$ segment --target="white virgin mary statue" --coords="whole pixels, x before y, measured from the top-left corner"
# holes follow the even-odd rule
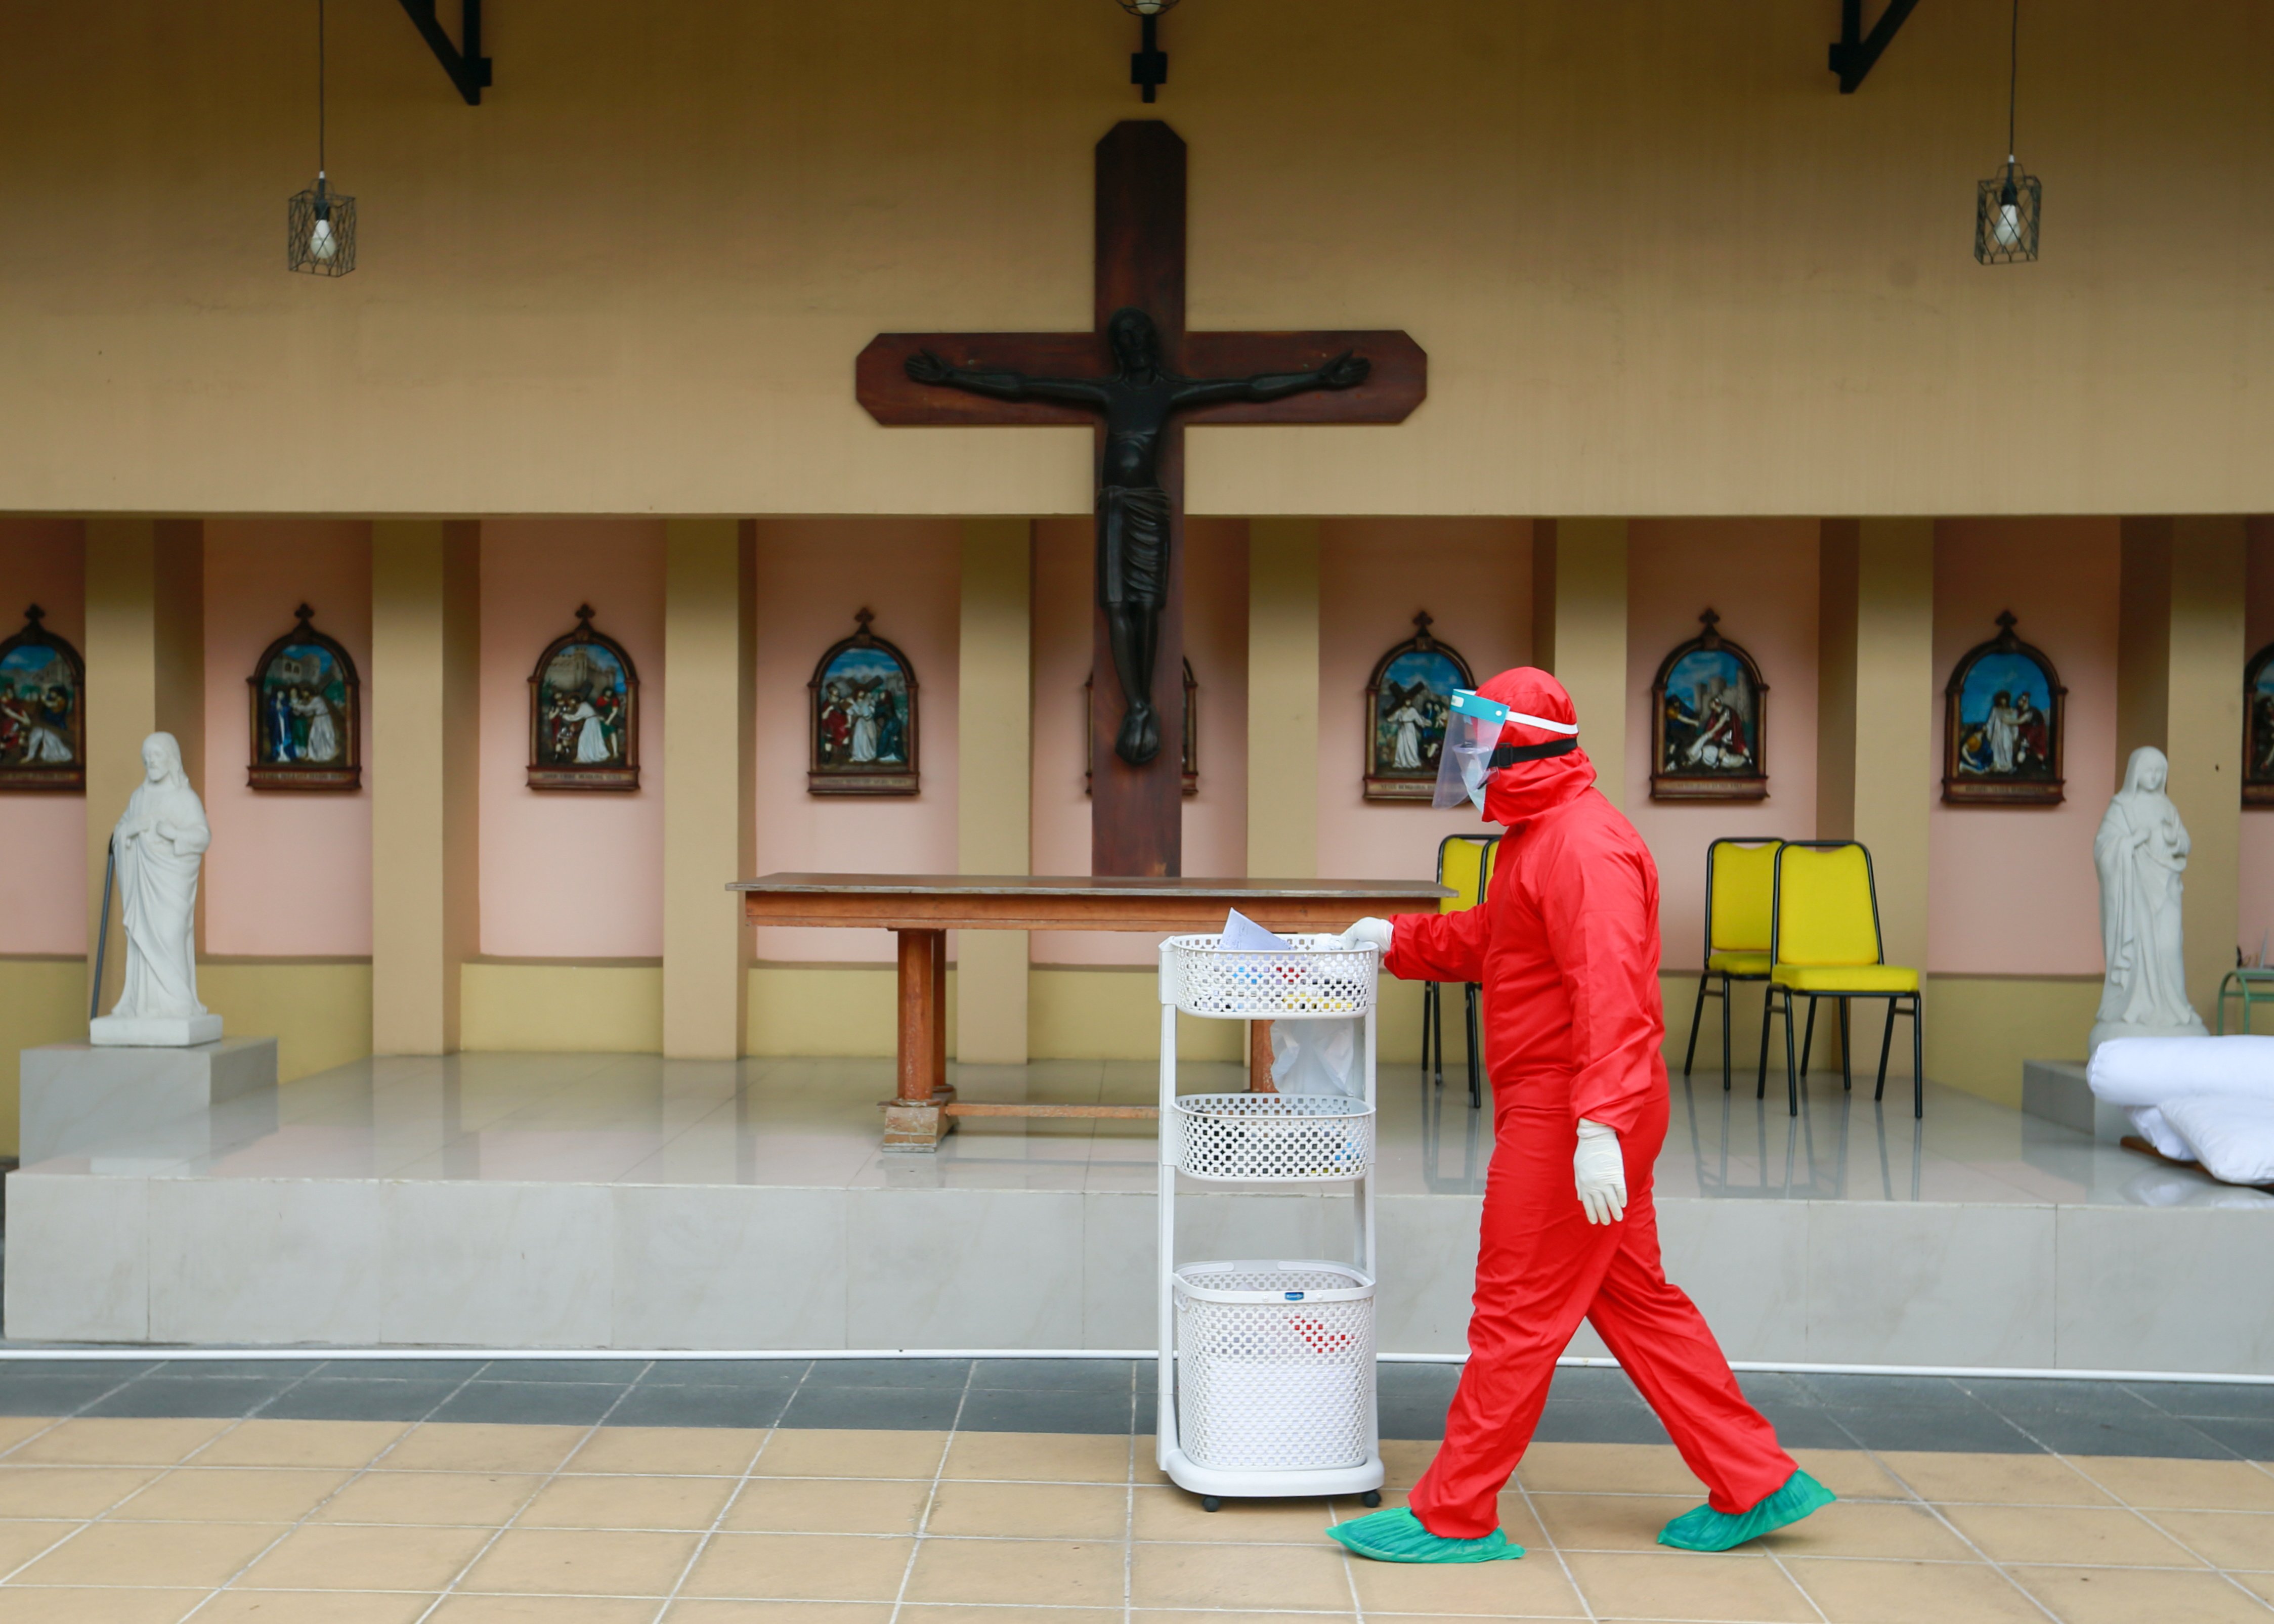
[[[135,789],[113,832],[117,889],[126,941],[124,989],[110,1014],[91,1021],[90,1041],[98,1046],[182,1047],[216,1041],[222,1036],[222,1018],[208,1011],[197,997],[194,945],[195,902],[201,857],[210,845],[210,830],[200,801],[186,778],[176,738],[163,732],[151,733],[141,746],[146,780]]]
[[[2182,916],[2183,874],[2190,850],[2189,837],[2165,789],[2169,763],[2161,750],[2145,746],[2131,753],[2122,788],[2114,795],[2096,836],[2094,845],[2106,969],[2104,990],[2088,1049],[2112,1037],[2208,1035],[2186,992]]]

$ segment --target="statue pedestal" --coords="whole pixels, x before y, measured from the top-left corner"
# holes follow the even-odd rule
[[[2190,1011],[2191,1023],[2183,1025],[2151,1026],[2117,1022],[2098,1022],[2091,1028],[2088,1039],[2087,1052],[2089,1057],[2103,1042],[2112,1039],[2131,1037],[2210,1037],[2208,1028]]]
[[[220,1015],[209,1013],[193,1017],[96,1017],[90,1021],[89,1043],[95,1047],[148,1047],[177,1049],[216,1043],[222,1038],[222,1020]]]
[[[20,1156],[26,1167],[57,1156],[123,1151],[172,1141],[185,1124],[194,1125],[227,1101],[276,1087],[278,1041],[273,1037],[239,1038],[183,1047],[100,1047],[74,1043],[26,1049],[20,1055]]]
[[[2039,1059],[2022,1063],[2022,1114],[2052,1121],[2112,1145],[2135,1131],[2123,1108],[2098,1099],[2090,1090],[2086,1063]]]

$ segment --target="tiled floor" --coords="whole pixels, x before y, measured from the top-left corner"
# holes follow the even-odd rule
[[[2274,1468],[2236,1454],[2274,1405],[2266,1387],[2168,1388],[2164,1416],[2201,1410],[2193,1459],[2143,1453],[2120,1427],[2105,1453],[2101,1419],[2148,1408],[2139,1391],[2079,1384],[1905,1383],[1887,1379],[1773,1378],[1755,1388],[1796,1417],[1812,1409],[1830,1433],[1778,1421],[1798,1458],[1843,1498],[1801,1527],[1723,1557],[1657,1548],[1655,1530],[1700,1494],[1670,1447],[1646,1442],[1537,1442],[1502,1505],[1525,1561],[1465,1568],[1400,1568],[1351,1560],[1321,1534],[1354,1502],[1242,1502],[1211,1515],[1157,1476],[1142,1431],[1032,1429],[1058,1395],[1132,1389],[1148,1372],[1112,1362],[877,1361],[877,1368],[686,1366],[379,1365],[99,1367],[56,1361],[8,1374],[7,1408],[20,1409],[47,1382],[50,1412],[0,1417],[0,1621],[454,1624],[1258,1624],[1437,1617],[1916,1624],[2264,1620],[2274,1614]],[[1633,1402],[1615,1372],[1563,1372],[1542,1435],[1588,1430],[1587,1412]],[[386,1417],[303,1418],[336,1396],[320,1384],[387,1395]],[[872,1398],[930,1393],[945,1402],[936,1425],[894,1425]],[[1417,1438],[1385,1443],[1393,1504],[1434,1448]],[[580,1401],[574,1419],[527,1419],[525,1395],[549,1387]],[[699,1425],[671,1425],[645,1403],[676,1387]],[[832,1394],[855,1404],[844,1426],[806,1400]],[[737,1401],[779,1424],[729,1425]],[[1419,1387],[1388,1402],[1427,1410]],[[62,1403],[107,1375],[102,1395]]]
[[[1693,1556],[1655,1547],[1655,1529],[1698,1494],[1670,1448],[1642,1445],[1538,1444],[1502,1505],[1506,1527],[1531,1553],[1523,1562],[1462,1568],[1400,1568],[1350,1560],[1320,1534],[1352,1503],[1254,1502],[1211,1515],[1156,1475],[1143,1436],[928,1430],[760,1429],[89,1417],[0,1422],[0,1620],[269,1624],[1238,1624],[1417,1616],[1971,1624],[1976,1620],[2265,1620],[2274,1605],[2274,1471],[2240,1461],[1811,1450],[1803,1461],[1843,1498],[1802,1527],[1729,1556]],[[1430,1455],[1426,1442],[1389,1445],[1394,1500]]]
[[[434,1059],[371,1058],[230,1102],[190,1123],[124,1137],[102,1158],[62,1157],[43,1164],[48,1172],[135,1171],[149,1177],[233,1179],[284,1177],[730,1185],[1150,1191],[1156,1180],[1156,1130],[1149,1121],[968,1119],[936,1156],[883,1154],[875,1103],[892,1085],[890,1060],[668,1061],[651,1056],[476,1054]],[[1756,1101],[1750,1074],[1725,1094],[1715,1064],[1674,1086],[1674,1118],[1656,1175],[1661,1196],[1738,1199],[2274,1207],[2274,1195],[2217,1184],[2193,1170],[2157,1163],[2052,1123],[1929,1083],[1924,1120],[1914,1121],[1903,1089],[1874,1104],[1868,1070],[1852,1093],[1825,1075],[1811,1078],[1799,1117],[1788,1116],[1781,1090]],[[1478,1194],[1490,1147],[1489,1114],[1469,1109],[1457,1067],[1436,1090],[1404,1056],[1385,1057],[1381,1069],[1380,1187],[1382,1194]],[[951,1077],[966,1100],[1146,1103],[1157,1096],[1150,1063],[1055,1061],[1019,1067],[953,1066]],[[1180,1076],[1188,1092],[1245,1086],[1238,1067],[1193,1063]]]

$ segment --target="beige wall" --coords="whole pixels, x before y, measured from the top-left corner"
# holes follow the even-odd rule
[[[26,1048],[51,1043],[86,1041],[87,1013],[87,965],[83,956],[0,954],[0,1157],[16,1157],[19,1147],[19,1052]]]
[[[730,1059],[740,1054],[746,1028],[749,942],[732,883],[754,874],[753,526],[726,519],[666,523],[665,660],[675,679],[663,690],[673,710],[666,735],[679,743],[642,770],[664,780],[661,876],[664,1053],[675,1057]]]
[[[2274,155],[2261,71],[2274,26],[2254,0],[2073,0],[2032,11],[2023,61],[2022,150],[2049,193],[2043,261],[1986,271],[1969,253],[1975,180],[1999,162],[2005,17],[1997,6],[1922,7],[1856,95],[1840,96],[1824,62],[1834,8],[1639,0],[1438,0],[1387,10],[1377,0],[1220,1],[1178,11],[1165,115],[1191,144],[1193,327],[1404,326],[1431,352],[1430,399],[1403,427],[1201,429],[1192,438],[1189,492],[1196,513],[1666,514],[2244,511],[2274,507],[2272,328],[2257,320],[2274,217],[2248,204]],[[877,329],[1079,327],[1090,318],[1090,144],[1141,109],[1126,81],[1129,19],[1097,0],[659,8],[632,26],[609,0],[557,0],[494,19],[495,85],[478,110],[461,106],[396,7],[334,8],[330,171],[362,208],[359,268],[342,280],[288,275],[279,260],[282,202],[312,160],[305,49],[267,8],[97,0],[16,10],[0,101],[0,169],[19,176],[0,306],[31,312],[0,385],[0,510],[368,513],[1068,513],[1084,507],[1089,441],[1083,431],[882,431],[852,401],[850,357]]]
[[[369,959],[310,957],[282,958],[232,957],[202,959],[198,968],[200,1000],[222,1017],[230,1035],[273,1035],[278,1040],[278,1078],[283,1084],[360,1058],[373,1053],[373,974]]]
[[[1568,519],[1536,523],[1532,545],[1533,660],[1556,676],[1570,695],[1581,730],[1579,744],[1597,770],[1596,788],[1616,807],[1629,804],[1626,733],[1628,720],[1629,523],[1623,519]]]
[[[2191,846],[2185,881],[2184,919],[2188,996],[2199,1013],[2212,1019],[2220,979],[2235,963],[2240,922],[2241,692],[2239,678],[2246,657],[2247,526],[2240,518],[2126,519],[2121,525],[2121,590],[2115,752],[2120,773],[2134,749],[2148,745],[2162,749],[2170,762],[2167,791],[2189,832]]]
[[[1319,877],[1319,787],[1321,767],[1321,528],[1315,518],[1255,518],[1249,522],[1248,695],[1246,779],[1260,792],[1249,796],[1244,874],[1257,877],[1302,879]],[[1335,777],[1346,778],[1350,771],[1345,760]]]
[[[89,523],[86,534],[86,778],[84,833],[88,943],[100,950],[109,835],[144,773],[139,754],[144,739],[156,730],[174,734],[192,787],[205,792],[202,523],[182,521],[105,520]],[[124,974],[124,935],[115,889],[109,903],[110,936],[100,1002],[106,1011],[117,997]],[[206,891],[198,898],[197,936],[204,946]]]
[[[460,1047],[462,965],[479,949],[481,527],[471,523],[384,522],[372,529],[373,569],[370,685],[373,904],[372,1025],[373,1047],[380,1053],[440,1054]]]
[[[1032,523],[1022,519],[967,520],[962,528],[960,598],[957,847],[959,873],[1020,876],[1031,871]],[[1024,931],[956,932],[953,944],[960,961],[957,1058],[968,1062],[1021,1064],[1028,1059],[1029,939]]]
[[[1934,716],[1940,692],[1933,669],[1935,527],[1931,520],[1826,521],[1820,533],[1818,838],[1860,840],[1871,852],[1886,962],[1926,970],[1929,943],[1930,810],[1939,777],[1932,760]]]

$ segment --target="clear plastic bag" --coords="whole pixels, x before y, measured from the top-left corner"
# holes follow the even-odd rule
[[[1358,1021],[1352,1019],[1274,1020],[1270,1033],[1273,1085],[1279,1094],[1358,1098],[1363,1090],[1358,1072]]]

